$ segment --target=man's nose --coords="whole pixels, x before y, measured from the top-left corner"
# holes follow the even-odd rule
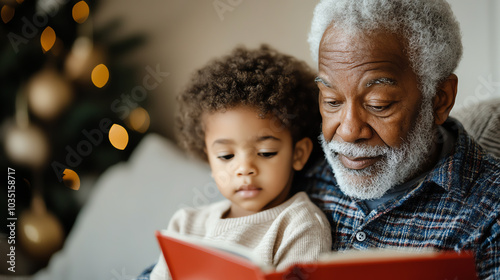
[[[336,131],[336,134],[341,137],[344,142],[356,143],[357,142],[368,139],[372,137],[372,129],[366,121],[365,113],[363,109],[358,106],[354,105],[348,105],[346,104],[342,111],[340,115],[339,125]]]

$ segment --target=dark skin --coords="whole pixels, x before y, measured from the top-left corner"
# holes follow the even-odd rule
[[[331,26],[324,33],[319,49],[319,71],[317,83],[320,90],[319,104],[323,122],[322,130],[326,141],[336,141],[379,146],[399,147],[407,138],[417,119],[423,98],[418,86],[418,78],[411,67],[405,52],[404,40],[391,33],[377,32],[367,35],[359,35],[349,36]],[[446,120],[454,104],[457,91],[458,77],[452,74],[438,86],[437,94],[433,100],[434,124],[439,126]],[[339,154],[340,161],[347,167],[353,169],[363,169],[376,163],[381,158],[348,158]],[[436,161],[440,150],[435,142],[434,152],[423,169],[429,169]]]

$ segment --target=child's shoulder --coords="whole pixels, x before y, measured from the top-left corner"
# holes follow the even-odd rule
[[[329,227],[329,223],[324,213],[309,199],[308,195],[304,192],[299,192],[292,196],[289,200],[289,205],[283,212],[283,214],[292,218],[292,221],[295,221],[299,223],[311,223],[318,224],[322,227]]]
[[[224,212],[228,210],[230,206],[230,201],[223,199],[225,200],[218,201],[213,203],[200,205],[196,206],[192,206],[184,207],[176,211],[173,217],[180,216],[204,216],[209,215],[212,213]]]
[[[193,225],[205,223],[207,221],[220,219],[221,215],[228,210],[230,206],[230,202],[226,200],[222,200],[217,202],[205,205],[190,207],[185,207],[180,209],[175,212],[170,221],[169,227],[182,228],[191,224]]]
[[[278,227],[283,234],[284,239],[282,244],[292,246],[292,248],[299,238],[303,244],[309,244],[320,251],[329,251],[331,247],[331,229],[330,224],[324,213],[311,201],[305,192],[299,192],[292,197],[289,206],[283,211],[283,215],[276,221],[275,227]]]
[[[304,210],[316,212],[320,212],[322,213],[320,209],[312,202],[306,192],[302,191],[298,192],[289,199],[289,208],[302,208],[307,207]]]

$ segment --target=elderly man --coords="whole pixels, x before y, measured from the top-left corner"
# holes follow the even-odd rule
[[[478,275],[484,279],[500,279],[500,162],[488,154],[472,140],[457,121],[447,117],[455,102],[458,78],[453,72],[457,66],[462,53],[461,38],[458,24],[445,0],[326,0],[320,2],[315,9],[309,40],[313,58],[318,61],[319,105],[323,121],[321,140],[326,158],[308,172],[310,197],[326,212],[332,226],[333,250],[363,249],[377,247],[435,248],[439,250],[471,250],[475,253]]]

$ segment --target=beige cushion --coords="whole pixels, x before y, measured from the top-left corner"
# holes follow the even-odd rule
[[[183,207],[194,207],[219,200],[222,198],[211,178],[209,168],[207,164],[187,158],[174,143],[158,135],[149,133],[145,136],[133,152],[128,161],[116,164],[104,172],[97,181],[91,197],[79,214],[62,250],[53,256],[47,268],[37,273],[32,280],[66,280],[111,279],[120,280],[131,279],[158,260],[160,250],[154,234],[155,230],[166,228],[171,217],[175,211]]]
[[[500,157],[500,98],[483,101],[473,105],[464,107],[456,111],[453,111],[451,115],[460,121],[463,125],[468,133],[484,148],[489,152],[498,157]]]

